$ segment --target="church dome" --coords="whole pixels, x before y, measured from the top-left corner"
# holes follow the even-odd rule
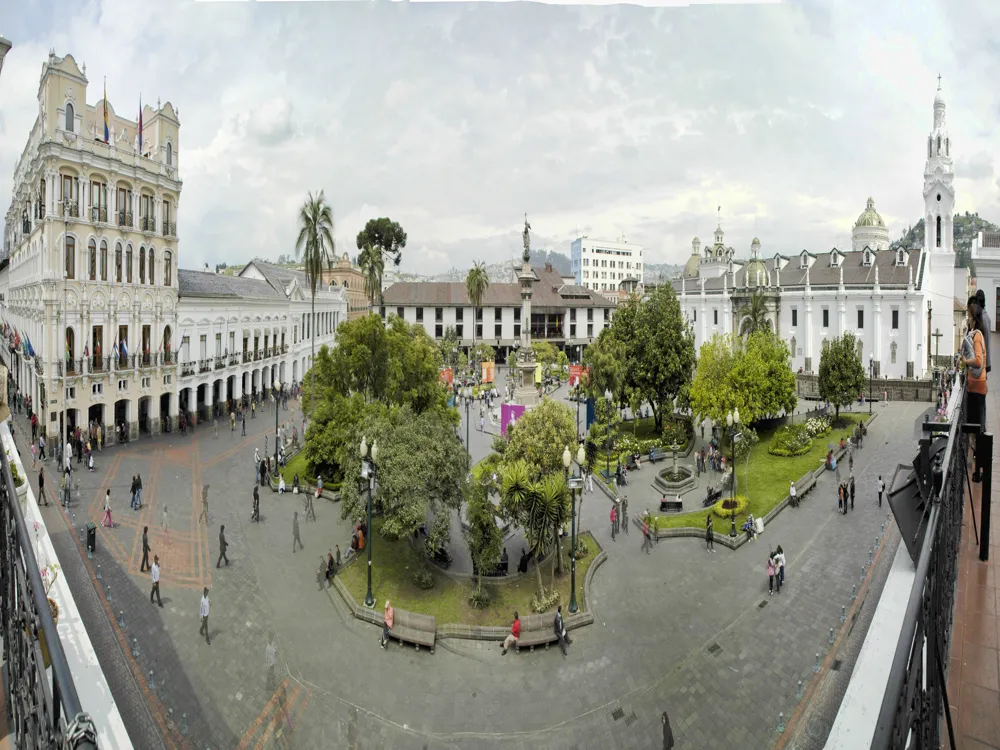
[[[745,275],[746,285],[749,287],[767,286],[769,284],[767,267],[764,261],[759,258],[754,258],[749,261],[745,267]]]
[[[684,268],[684,277],[695,277],[699,276],[700,262],[701,260],[700,255],[693,254],[688,259]]]
[[[861,214],[855,224],[855,227],[872,227],[885,228],[885,224],[882,218],[875,209],[875,205],[873,199],[869,197],[867,201],[866,208]]]

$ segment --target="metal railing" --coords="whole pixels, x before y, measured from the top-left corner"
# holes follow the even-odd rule
[[[166,237],[176,237],[177,228],[176,222],[172,222],[165,220],[162,223],[162,235]]]
[[[44,367],[41,359],[36,356],[34,360],[34,367],[37,375],[44,376]]]
[[[138,355],[139,359],[139,367],[148,369],[153,367],[157,364],[155,356],[150,354],[141,354],[143,355]]]
[[[227,366],[227,357],[220,355],[215,357],[214,363],[214,367],[217,371],[223,369]]]
[[[117,211],[116,222],[119,227],[132,227],[133,223],[133,215],[131,211],[126,211],[121,210]]]
[[[162,356],[162,361],[164,365],[177,365],[177,352],[164,352]]]
[[[931,454],[931,438],[925,435],[920,441],[920,453],[916,462],[927,466],[928,501],[918,528],[925,529],[916,558],[916,571],[871,747],[875,750],[928,750],[942,747],[941,716],[946,716],[949,734],[953,731],[947,693],[946,665],[953,627],[953,613],[959,563],[958,559],[967,487],[971,493],[968,462],[969,443],[964,386],[955,382],[955,395],[962,403],[950,425],[925,425],[947,429],[947,444],[936,456]],[[991,456],[983,455],[983,469],[988,477],[991,471]],[[992,445],[992,440],[981,437],[985,445]],[[989,489],[986,479],[984,493]]]
[[[91,206],[91,221],[95,223],[107,223],[107,208],[105,207]]]
[[[110,370],[111,364],[111,357],[107,356],[93,356],[88,359],[90,373],[102,373]]]
[[[4,451],[0,451],[3,477],[0,486],[0,505],[5,533],[0,534],[0,562],[2,566],[0,608],[3,632],[3,657],[7,680],[6,709],[10,718],[12,746],[20,748],[71,748],[75,750],[97,749],[96,731],[91,718],[83,712],[45,591],[33,546],[17,496],[9,463]],[[43,639],[51,669],[51,681],[48,675],[42,648]]]
[[[203,373],[211,371],[212,367],[212,359],[203,359],[199,361],[199,372]]]

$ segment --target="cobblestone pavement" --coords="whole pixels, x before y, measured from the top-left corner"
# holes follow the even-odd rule
[[[770,747],[777,741],[778,714],[794,715],[798,679],[808,686],[816,653],[826,657],[829,628],[840,630],[840,607],[848,603],[885,514],[874,506],[874,477],[911,458],[917,421],[926,406],[902,403],[883,407],[857,460],[859,502],[847,517],[835,513],[835,490],[825,476],[798,509],[782,512],[754,545],[708,554],[698,539],[663,540],[647,555],[641,553],[639,535],[609,539],[604,495],[584,495],[581,517],[610,555],[595,577],[589,603],[598,620],[575,634],[566,660],[554,649],[501,656],[498,644],[443,640],[433,655],[395,646],[384,653],[377,647],[378,629],[350,617],[334,590],[320,590],[316,575],[320,557],[338,541],[346,550],[349,531],[335,504],[318,505],[316,523],[301,523],[304,551],[292,553],[292,515],[301,508],[300,497],[262,492],[262,524],[249,523],[253,452],[274,429],[273,411],[248,422],[249,437],[201,426],[189,437],[172,434],[106,450],[98,456],[96,473],[80,471],[81,495],[71,509],[77,524],[100,521],[101,497],[111,487],[115,528],[98,528],[98,552],[88,561],[68,518],[57,505],[44,509],[51,529],[62,514],[67,530],[59,541],[64,567],[75,586],[93,585],[101,609],[83,609],[89,628],[118,653],[107,669],[128,670],[110,683],[118,701],[134,706],[138,696],[149,710],[124,712],[137,747],[154,747],[144,733],[155,727],[164,747],[434,748],[659,748],[661,712],[668,710],[679,748]],[[139,574],[142,526],[149,525],[152,551],[161,556],[163,609],[149,603],[149,573]],[[768,549],[781,542],[788,558],[786,589],[769,598],[763,567]],[[210,646],[198,634],[201,587],[211,588]],[[128,487],[135,472],[143,475],[144,508],[128,510]],[[230,565],[215,569],[220,524],[225,524]],[[198,523],[203,485],[209,485],[209,524]],[[158,526],[164,506],[168,508],[169,542]],[[267,643],[276,644],[276,664],[268,668]],[[841,638],[864,638],[857,629]]]

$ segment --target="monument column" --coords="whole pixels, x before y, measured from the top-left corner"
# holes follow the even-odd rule
[[[517,355],[517,367],[520,373],[520,378],[514,395],[516,403],[529,408],[537,404],[539,400],[538,392],[535,383],[536,360],[531,345],[531,303],[534,275],[530,265],[530,227],[526,214],[523,233],[523,248],[522,265],[517,275],[521,288],[522,310],[522,321],[520,343]]]

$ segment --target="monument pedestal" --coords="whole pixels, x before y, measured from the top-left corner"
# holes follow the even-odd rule
[[[539,403],[538,389],[535,384],[535,376],[536,364],[534,361],[518,362],[519,380],[514,395],[515,402],[528,408],[531,408]]]

